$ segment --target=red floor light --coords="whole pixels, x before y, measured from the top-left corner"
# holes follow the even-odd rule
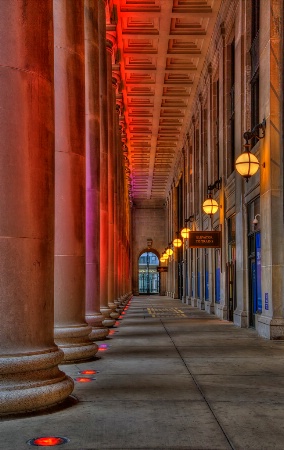
[[[118,331],[113,329],[109,331],[109,335],[112,335],[116,333]]]
[[[115,326],[119,326],[120,325],[119,321],[116,321],[114,325]]]
[[[109,345],[107,344],[100,344],[98,347],[98,351],[106,351],[109,347]]]
[[[41,437],[29,440],[27,443],[34,446],[55,446],[67,443],[70,441],[66,438],[52,436],[49,436],[45,437]]]
[[[92,381],[96,379],[94,378],[80,377],[76,377],[74,380],[81,383],[87,383]]]
[[[85,370],[78,372],[83,375],[90,375],[98,373],[96,370]]]

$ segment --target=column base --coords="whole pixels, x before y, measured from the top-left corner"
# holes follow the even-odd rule
[[[195,297],[191,297],[190,301],[191,299],[191,306],[196,307],[197,307],[197,299]]]
[[[214,312],[216,316],[217,317],[222,320],[227,320],[227,306],[223,304],[217,303],[215,303],[214,306]]]
[[[112,311],[111,308],[107,307],[101,307],[101,312],[103,316],[104,317],[102,322],[103,326],[108,327],[110,327],[114,325],[115,321],[115,319],[111,318],[110,315]]]
[[[109,332],[109,328],[108,328],[105,326],[101,327],[103,328],[99,328],[93,327],[89,337],[91,341],[98,341],[103,340],[108,336]]]
[[[241,327],[242,328],[248,328],[248,314],[246,311],[242,311],[237,309],[234,311],[233,318],[233,323],[237,326]],[[227,313],[227,308],[226,311]]]
[[[86,315],[86,321],[92,328],[89,338],[92,341],[101,340],[105,339],[108,335],[109,334],[109,330],[108,328],[103,326],[102,321],[104,320],[104,316],[99,312],[97,313],[92,314],[94,315]]]
[[[122,305],[125,305],[127,301],[127,295],[125,294],[121,296],[120,299]]]
[[[204,300],[198,299],[197,300],[197,306],[200,310],[204,310],[205,308]]]
[[[117,319],[119,316],[120,315],[119,312],[116,311],[117,307],[114,302],[110,302],[112,303],[109,303],[109,308],[111,309],[110,316],[113,319]]]
[[[55,327],[54,333],[55,339],[56,344],[63,350],[64,354],[63,363],[70,363],[77,362],[90,359],[94,357],[98,350],[98,346],[90,340],[89,336],[92,330],[91,326],[83,325],[68,327]]]
[[[272,340],[284,340],[284,319],[282,318],[272,318],[262,315],[258,316],[258,315],[255,316],[256,320],[256,328],[258,335],[264,338]]]
[[[73,391],[74,381],[58,368],[58,364],[62,362],[63,356],[63,351],[55,347],[40,353],[33,353],[14,356],[0,357],[0,415],[17,414],[35,411],[51,407],[64,401]]]
[[[210,301],[205,301],[204,306],[205,304],[204,308],[207,313],[211,314],[215,314],[214,304]]]

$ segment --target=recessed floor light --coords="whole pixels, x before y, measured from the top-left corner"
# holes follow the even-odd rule
[[[66,438],[64,437],[50,436],[46,436],[44,437],[40,437],[32,439],[26,442],[30,445],[35,446],[55,446],[64,444],[70,441]]]
[[[109,335],[112,335],[118,332],[118,330],[115,330],[113,329],[109,331]]]
[[[98,347],[98,351],[106,351],[109,347],[109,345],[107,344],[100,344]]]
[[[85,375],[90,375],[94,374],[99,373],[98,371],[94,370],[86,369],[88,370],[83,370],[79,372],[80,374]]]
[[[76,377],[74,380],[81,383],[88,383],[94,380],[96,380],[95,378],[91,377]]]

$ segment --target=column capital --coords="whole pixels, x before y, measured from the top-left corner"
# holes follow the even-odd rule
[[[116,29],[113,30],[108,28],[110,27],[107,24],[106,29],[106,39],[107,43],[109,41],[111,42],[113,47],[115,47],[117,43],[116,30]]]
[[[118,83],[116,77],[112,76],[112,85],[115,90],[117,89],[118,85]]]
[[[113,44],[112,40],[108,39],[108,36],[106,39],[106,47],[107,51],[109,51],[112,55],[113,51]]]

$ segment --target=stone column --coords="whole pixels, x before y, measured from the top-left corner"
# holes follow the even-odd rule
[[[107,62],[106,39],[106,23],[105,0],[98,0],[99,16],[98,28],[99,32],[99,75],[100,97],[100,185],[100,299],[101,311],[105,318],[103,322],[104,326],[114,326],[115,320],[109,316],[112,311],[108,304],[108,287],[109,265],[108,256],[109,258],[109,251],[108,236],[109,232],[108,201],[109,201],[108,194],[108,115],[107,76]]]
[[[112,64],[113,46],[113,36],[107,33],[106,48],[107,46],[107,93],[108,115],[108,222],[108,297],[108,305],[112,311],[109,315],[113,318],[118,318],[119,314],[116,310],[116,306],[114,302],[114,174],[115,168],[114,163],[115,147],[116,143],[114,137],[115,127],[114,129],[115,92],[113,92]]]
[[[122,226],[121,233],[121,258],[122,280],[122,293],[123,301],[127,300],[126,299],[126,289],[125,287],[126,283],[125,262],[125,232],[126,224],[125,203],[125,187],[126,179],[125,181],[125,176],[123,173],[122,181],[122,185],[121,206],[121,222]]]
[[[121,307],[123,304],[122,279],[122,268],[121,263],[122,265],[121,257],[122,247],[121,240],[123,224],[122,207],[122,193],[123,171],[124,170],[123,163],[123,157],[122,153],[118,153],[117,181],[117,263],[118,271],[117,275],[118,279],[118,290],[117,297]],[[124,141],[122,148],[124,154],[127,154],[128,149]],[[124,128],[124,123],[121,119],[120,124],[120,128],[122,132]],[[122,134],[123,141],[125,139],[124,132]]]
[[[118,201],[118,182],[120,165],[119,156],[119,152],[123,151],[120,149],[119,134],[119,130],[118,123],[120,108],[119,104],[116,103],[117,98],[116,96],[116,92],[114,92],[115,105],[114,114],[114,122],[115,152],[114,159],[115,157],[115,168],[114,175],[115,173],[114,186],[114,302],[119,309],[120,303],[118,291],[118,214],[119,210]],[[116,72],[116,82],[113,86],[114,90],[117,85],[118,74]]]
[[[53,293],[54,272],[53,260],[54,238],[54,108],[52,0],[40,3],[36,0],[11,2],[2,0],[0,4],[1,11],[0,20],[0,86],[1,104],[0,127],[0,178],[1,182],[0,197],[0,290],[0,314],[1,318],[0,337],[1,346],[0,363],[0,414],[21,413],[46,407],[62,402],[73,390],[73,381],[57,368],[62,359],[64,353],[54,344],[53,331],[54,318]]]
[[[92,326],[92,332],[89,338],[97,340],[106,338],[110,330],[102,325],[104,318],[100,311],[100,270],[99,266],[100,262],[100,119],[99,96],[99,56],[98,33],[98,2],[95,0],[85,0],[85,83],[86,137],[86,320],[88,324]]]
[[[123,261],[122,257],[123,249],[122,237],[123,233],[123,174],[122,169],[123,171],[123,165],[121,168],[119,180],[119,202],[119,210],[118,214],[119,226],[119,245],[118,256],[119,278],[119,297],[122,303],[124,302],[123,293],[124,295],[123,288],[123,269],[122,265]]]
[[[89,340],[91,329],[85,321],[85,94],[84,83],[85,79],[84,62],[84,0],[78,0],[74,3],[67,0],[54,0],[55,74],[55,287],[55,337],[58,344],[64,351],[64,360],[69,362],[83,360],[93,357],[97,350],[97,345]]]

